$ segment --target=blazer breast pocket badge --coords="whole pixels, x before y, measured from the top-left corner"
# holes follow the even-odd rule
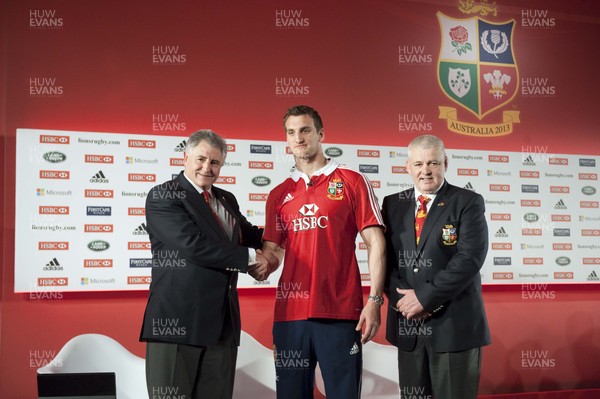
[[[453,246],[457,244],[457,228],[452,224],[445,224],[444,228],[442,230],[442,243],[446,246]]]

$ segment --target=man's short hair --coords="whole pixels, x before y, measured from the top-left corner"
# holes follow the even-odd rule
[[[287,119],[291,116],[297,116],[308,115],[313,119],[316,130],[319,131],[323,128],[323,123],[321,118],[317,111],[313,108],[309,106],[303,105],[299,105],[289,108],[284,116],[283,121],[284,130]]]
[[[186,147],[186,152],[190,152],[194,148],[201,142],[207,142],[211,147],[219,149],[222,153],[224,159],[226,158],[227,152],[227,143],[223,138],[213,131],[209,129],[204,129],[193,132],[187,140]]]
[[[436,136],[432,135],[420,135],[415,138],[409,143],[408,148],[408,155],[410,156],[411,149],[416,147],[426,149],[436,148],[440,149],[441,154],[445,156],[445,149],[443,141]]]

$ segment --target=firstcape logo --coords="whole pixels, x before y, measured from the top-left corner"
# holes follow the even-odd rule
[[[438,64],[438,82],[443,93],[452,101],[481,120],[489,114],[506,106],[513,100],[518,92],[519,74],[514,53],[514,29],[516,24],[514,19],[498,23],[485,20],[479,16],[461,19],[453,18],[438,12],[437,15],[442,39]],[[446,119],[448,129],[454,133],[480,137],[497,137],[512,133],[514,123],[519,123],[519,111],[503,111],[502,123],[485,124],[460,121],[457,108],[439,105],[440,119]],[[458,9],[466,15],[479,12],[483,15],[497,15],[497,5],[486,4],[474,5],[474,1],[461,1]]]

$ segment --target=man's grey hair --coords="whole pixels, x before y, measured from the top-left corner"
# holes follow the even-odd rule
[[[208,143],[211,147],[219,149],[222,153],[224,159],[226,158],[227,152],[227,143],[223,138],[213,131],[209,129],[204,129],[193,132],[187,140],[185,151],[189,153],[192,149],[196,147],[200,142],[204,142]]]
[[[441,155],[445,156],[445,149],[443,141],[436,136],[432,135],[420,135],[415,138],[409,143],[408,148],[408,155],[410,158],[411,149],[415,148],[419,148],[426,149],[436,148],[440,150]]]

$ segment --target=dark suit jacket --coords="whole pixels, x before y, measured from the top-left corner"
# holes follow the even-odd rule
[[[387,320],[386,339],[400,349],[410,351],[415,347],[417,334],[428,337],[434,350],[440,352],[461,351],[490,344],[490,337],[481,292],[481,278],[479,272],[488,251],[488,231],[484,214],[485,208],[482,196],[471,191],[454,186],[444,182],[431,206],[425,221],[418,246],[415,240],[415,209],[414,188],[385,197],[382,212],[386,227],[387,257],[388,261],[385,290],[389,300],[390,307]],[[414,289],[418,299],[428,312],[434,312],[432,317],[425,322],[409,321],[392,308],[402,296],[396,291],[397,287],[404,289]]]
[[[236,286],[239,271],[246,272],[248,261],[248,247],[261,248],[262,230],[250,224],[240,212],[238,204],[233,194],[213,186],[213,196],[221,201],[229,213],[236,218],[231,241],[226,236],[205,200],[184,176],[182,171],[176,178],[150,189],[146,201],[146,217],[153,258],[152,279],[148,301],[144,317],[140,340],[178,343],[199,346],[212,345],[218,340],[225,322],[225,315],[230,315],[235,337],[238,345],[241,331],[239,304]]]

